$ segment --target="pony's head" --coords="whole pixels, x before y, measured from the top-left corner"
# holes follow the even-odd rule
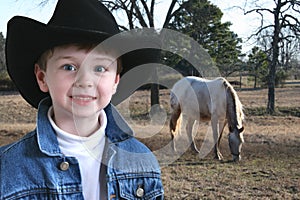
[[[229,136],[228,138],[230,150],[233,158],[233,161],[240,161],[241,159],[241,151],[242,145],[244,142],[243,134],[244,130],[244,127],[242,127],[242,128],[230,130]]]

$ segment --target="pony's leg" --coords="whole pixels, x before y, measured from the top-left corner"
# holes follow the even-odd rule
[[[219,131],[218,144],[217,144],[219,148],[220,144],[220,142],[222,137],[225,126],[227,122],[225,118],[224,120],[219,121],[219,126],[218,124],[219,128]]]
[[[176,137],[175,136],[176,134],[171,131],[172,147],[172,149],[175,153],[177,150],[176,151],[175,141]]]
[[[213,133],[214,145],[214,149],[215,159],[222,160],[223,158],[223,157],[219,149],[219,137],[220,139],[219,132],[219,127],[218,118],[214,117],[212,117],[211,122],[212,129]]]
[[[186,129],[188,137],[189,143],[191,144],[190,148],[191,146],[191,150],[197,153],[199,153],[199,151],[196,146],[194,139],[192,130],[193,128],[193,126],[195,122],[195,120],[190,119],[189,118],[186,126]]]
[[[174,111],[172,112],[169,126],[171,135],[172,143],[172,149],[175,153],[177,151],[175,145],[176,141],[175,141],[177,137],[176,137],[180,132],[181,122],[180,115],[181,111],[180,108],[176,108],[178,109],[174,109]]]

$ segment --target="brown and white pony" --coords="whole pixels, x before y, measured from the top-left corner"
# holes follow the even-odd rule
[[[219,145],[225,125],[228,124],[229,132],[229,136],[228,138],[230,150],[233,157],[233,161],[237,161],[241,159],[241,148],[244,141],[243,136],[244,129],[243,125],[244,115],[241,103],[236,92],[227,80],[221,77],[213,80],[209,80],[192,76],[185,77],[175,83],[170,94],[170,105],[173,111],[172,112],[170,122],[170,130],[173,142],[173,150],[176,151],[175,144],[175,136],[181,134],[180,132],[186,131],[192,149],[200,153],[196,147],[194,141],[194,137],[192,132],[195,121],[211,121],[212,130],[213,134],[215,158],[220,160],[224,159],[219,149]]]

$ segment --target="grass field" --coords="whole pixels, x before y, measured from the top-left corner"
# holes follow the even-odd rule
[[[162,162],[162,175],[165,191],[166,200],[175,199],[300,199],[300,87],[276,89],[276,105],[277,112],[275,116],[265,115],[265,109],[267,102],[267,90],[249,90],[237,91],[244,106],[246,115],[245,129],[245,143],[242,150],[242,161],[238,163],[225,162],[231,158],[228,146],[227,138],[225,133],[221,143],[221,151],[225,158],[224,162],[213,160],[213,155],[209,154],[204,158],[200,159],[198,155],[188,150],[175,161],[166,165]],[[148,91],[138,91],[125,102],[118,106],[119,110],[124,114],[131,125],[137,133],[137,137],[155,152],[161,149],[170,142],[171,138],[168,129],[169,106],[168,101],[169,90],[162,90],[160,98],[166,120],[162,121],[160,126],[151,123],[149,115],[150,104]],[[18,94],[4,94],[0,95],[0,146],[16,140],[34,127],[36,111],[26,104]],[[202,145],[206,131],[209,130],[209,124],[203,122],[200,126],[196,139],[198,148]],[[151,138],[146,135],[152,133]]]

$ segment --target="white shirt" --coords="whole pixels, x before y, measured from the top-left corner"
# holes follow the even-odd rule
[[[55,123],[52,118],[53,114],[53,108],[51,107],[48,112],[48,118],[57,135],[58,143],[62,153],[66,156],[73,157],[77,158],[79,165],[81,175],[84,199],[93,200],[100,200],[100,171],[102,156],[105,144],[105,130],[107,123],[107,118],[104,110],[101,110],[99,116],[99,122],[101,126],[99,130],[98,130],[89,137],[83,137],[76,135],[68,133],[60,129]]]

